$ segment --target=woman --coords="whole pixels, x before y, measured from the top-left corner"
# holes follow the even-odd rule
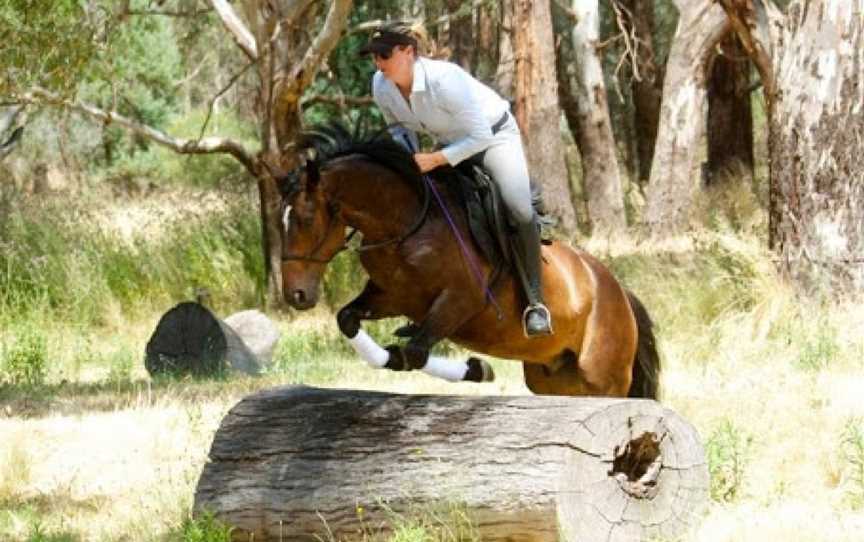
[[[423,174],[444,165],[454,166],[466,159],[482,153],[482,163],[498,186],[516,229],[516,248],[522,265],[518,265],[528,304],[523,314],[523,325],[527,336],[552,334],[550,313],[543,303],[541,280],[540,238],[532,205],[529,177],[519,129],[509,110],[509,104],[490,88],[475,79],[456,64],[419,56],[418,46],[426,40],[421,26],[397,22],[380,26],[361,50],[362,54],[372,54],[378,70],[373,77],[373,97],[388,124],[395,139],[403,143],[413,152],[418,167]],[[416,134],[419,130],[428,133],[445,146],[436,152],[419,152]]]

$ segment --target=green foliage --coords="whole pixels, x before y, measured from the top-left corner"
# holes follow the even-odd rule
[[[63,532],[59,533],[52,533],[42,525],[42,523],[37,521],[37,522],[33,524],[27,537],[25,542],[77,542],[80,538],[72,534]]]
[[[845,462],[846,479],[846,494],[850,505],[855,509],[864,509],[864,418],[854,417],[846,421],[841,439],[841,447],[843,458]]]
[[[233,306],[256,306],[262,301],[264,288],[263,258],[260,249],[260,231],[257,214],[248,200],[241,197],[204,212],[181,211],[175,216],[167,216],[156,231],[140,232],[128,240],[111,229],[105,218],[85,205],[49,200],[25,201],[0,218],[0,316],[41,311],[80,324],[100,323],[107,309],[116,304],[128,310],[145,307],[149,303],[165,304],[188,298],[195,286],[208,286],[217,299],[229,299]]]
[[[208,511],[196,517],[188,517],[184,522],[178,534],[171,538],[177,542],[231,542],[233,528],[218,520],[211,512]]]
[[[814,371],[828,368],[840,353],[840,347],[838,343],[836,329],[826,322],[822,322],[811,329],[812,333],[803,335],[801,349],[796,363],[798,367],[805,370]]]
[[[35,329],[28,327],[20,330],[15,337],[11,345],[1,351],[2,355],[0,366],[0,382],[5,381],[14,386],[20,386],[31,388],[44,384],[47,376],[47,362],[48,352],[46,336]]]
[[[4,0],[0,5],[0,41],[3,45],[3,52],[0,56],[0,96],[7,96],[26,90],[35,85],[63,92],[73,89],[80,72],[96,53],[98,44],[94,38],[96,29],[92,22],[96,14],[87,12],[84,4],[76,0]]]
[[[706,443],[706,451],[711,479],[710,493],[713,500],[720,502],[732,502],[739,497],[744,482],[745,470],[752,451],[753,437],[735,425],[733,421],[725,418],[711,434]]]

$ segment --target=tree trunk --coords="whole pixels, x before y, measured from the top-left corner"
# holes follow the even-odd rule
[[[513,44],[515,63],[516,118],[522,130],[531,176],[542,185],[546,207],[559,221],[559,226],[565,235],[574,235],[576,228],[575,212],[572,201],[560,127],[561,112],[559,105],[555,63],[548,60],[554,58],[554,40],[551,21],[550,3],[527,0],[513,0]]]
[[[494,81],[498,64],[499,50],[499,28],[502,23],[501,18],[500,8],[497,4],[490,7],[484,7],[478,10],[476,21],[476,28],[474,33],[476,40],[473,57],[472,72],[481,79],[485,81]]]
[[[733,175],[746,177],[747,182],[752,179],[754,170],[752,105],[750,99],[750,62],[738,36],[733,32],[729,32],[721,42],[720,51],[711,61],[710,78],[708,89],[708,118],[707,141],[708,151],[706,184],[711,184]]]
[[[290,387],[260,392],[243,400],[230,411],[217,432],[196,490],[194,509],[211,511],[235,528],[234,540],[271,540],[360,539],[370,529],[393,529],[388,519],[420,510],[431,516],[444,507],[463,509],[482,540],[528,541],[678,539],[706,510],[709,479],[704,451],[696,431],[676,414],[653,401],[590,398],[417,396],[360,391]]]
[[[850,288],[860,292],[864,285],[864,156],[861,143],[864,137],[864,0],[796,2],[790,5],[785,16],[759,1],[721,0],[738,34],[760,73],[768,106],[770,173],[769,244],[780,255],[781,267],[803,290],[824,289],[843,295]]]
[[[592,234],[602,236],[623,232],[626,227],[622,181],[606,96],[606,91],[601,63],[597,55],[597,47],[599,36],[599,13],[597,0],[574,0],[571,6],[578,19],[572,31],[575,84],[569,87],[574,90],[569,109],[568,121],[580,152],[583,171],[583,182]]]
[[[471,0],[445,0],[448,15],[450,16],[447,34],[448,40],[448,44],[451,54],[450,60],[460,65],[467,71],[471,72],[472,62],[472,53],[475,48],[473,36],[473,24],[471,11],[466,15],[461,14],[463,4],[470,4]]]
[[[495,86],[500,93],[512,102],[515,102],[515,72],[516,66],[513,35],[514,11],[513,0],[500,0],[501,14],[500,26],[501,30],[498,35],[498,60],[495,75]]]
[[[636,148],[638,163],[638,182],[646,183],[650,177],[651,167],[656,141],[659,121],[663,81],[662,70],[658,67],[653,44],[653,38],[655,31],[654,0],[621,0],[631,16],[626,22],[637,44],[633,60],[636,64],[631,82],[631,90],[633,98]]]
[[[644,219],[652,234],[660,236],[678,232],[686,228],[693,194],[698,184],[697,165],[705,127],[706,63],[708,56],[726,31],[728,22],[722,8],[711,0],[676,0],[680,15],[664,78],[664,88],[657,141],[652,166]]]

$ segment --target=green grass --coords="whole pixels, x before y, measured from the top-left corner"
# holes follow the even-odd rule
[[[138,225],[132,218],[130,238],[121,237],[102,211],[90,203],[72,203],[59,199],[24,200],[0,217],[0,322],[34,313],[65,322],[87,326],[106,323],[111,307],[127,312],[190,297],[196,287],[205,286],[217,292],[225,305],[246,306],[261,304],[263,293],[263,264],[256,207],[251,199],[236,196],[235,200],[226,199],[213,209],[181,210],[169,216],[155,218],[157,225]]]

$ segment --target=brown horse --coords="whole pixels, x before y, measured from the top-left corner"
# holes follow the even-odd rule
[[[347,245],[346,228],[353,228],[364,236],[358,253],[369,279],[361,294],[339,311],[336,321],[357,352],[373,366],[401,370],[418,369],[449,380],[487,381],[493,377],[488,363],[473,357],[464,363],[430,356],[430,347],[445,338],[479,353],[522,361],[527,388],[538,394],[626,396],[656,398],[660,366],[650,319],[641,302],[617,282],[607,268],[588,254],[558,242],[543,247],[543,289],[555,325],[553,335],[529,339],[523,334],[521,316],[524,303],[519,282],[507,273],[491,287],[494,305],[474,276],[440,206],[431,197],[409,153],[386,136],[355,142],[343,128],[330,127],[307,139],[305,147],[314,158],[280,181],[285,209],[282,272],[286,301],[297,309],[309,309],[317,303],[320,279],[328,262]],[[360,327],[361,321],[406,315],[413,323],[407,344],[381,348]],[[444,171],[436,171],[435,182],[472,257],[487,277],[493,270],[468,235],[465,215]]]

